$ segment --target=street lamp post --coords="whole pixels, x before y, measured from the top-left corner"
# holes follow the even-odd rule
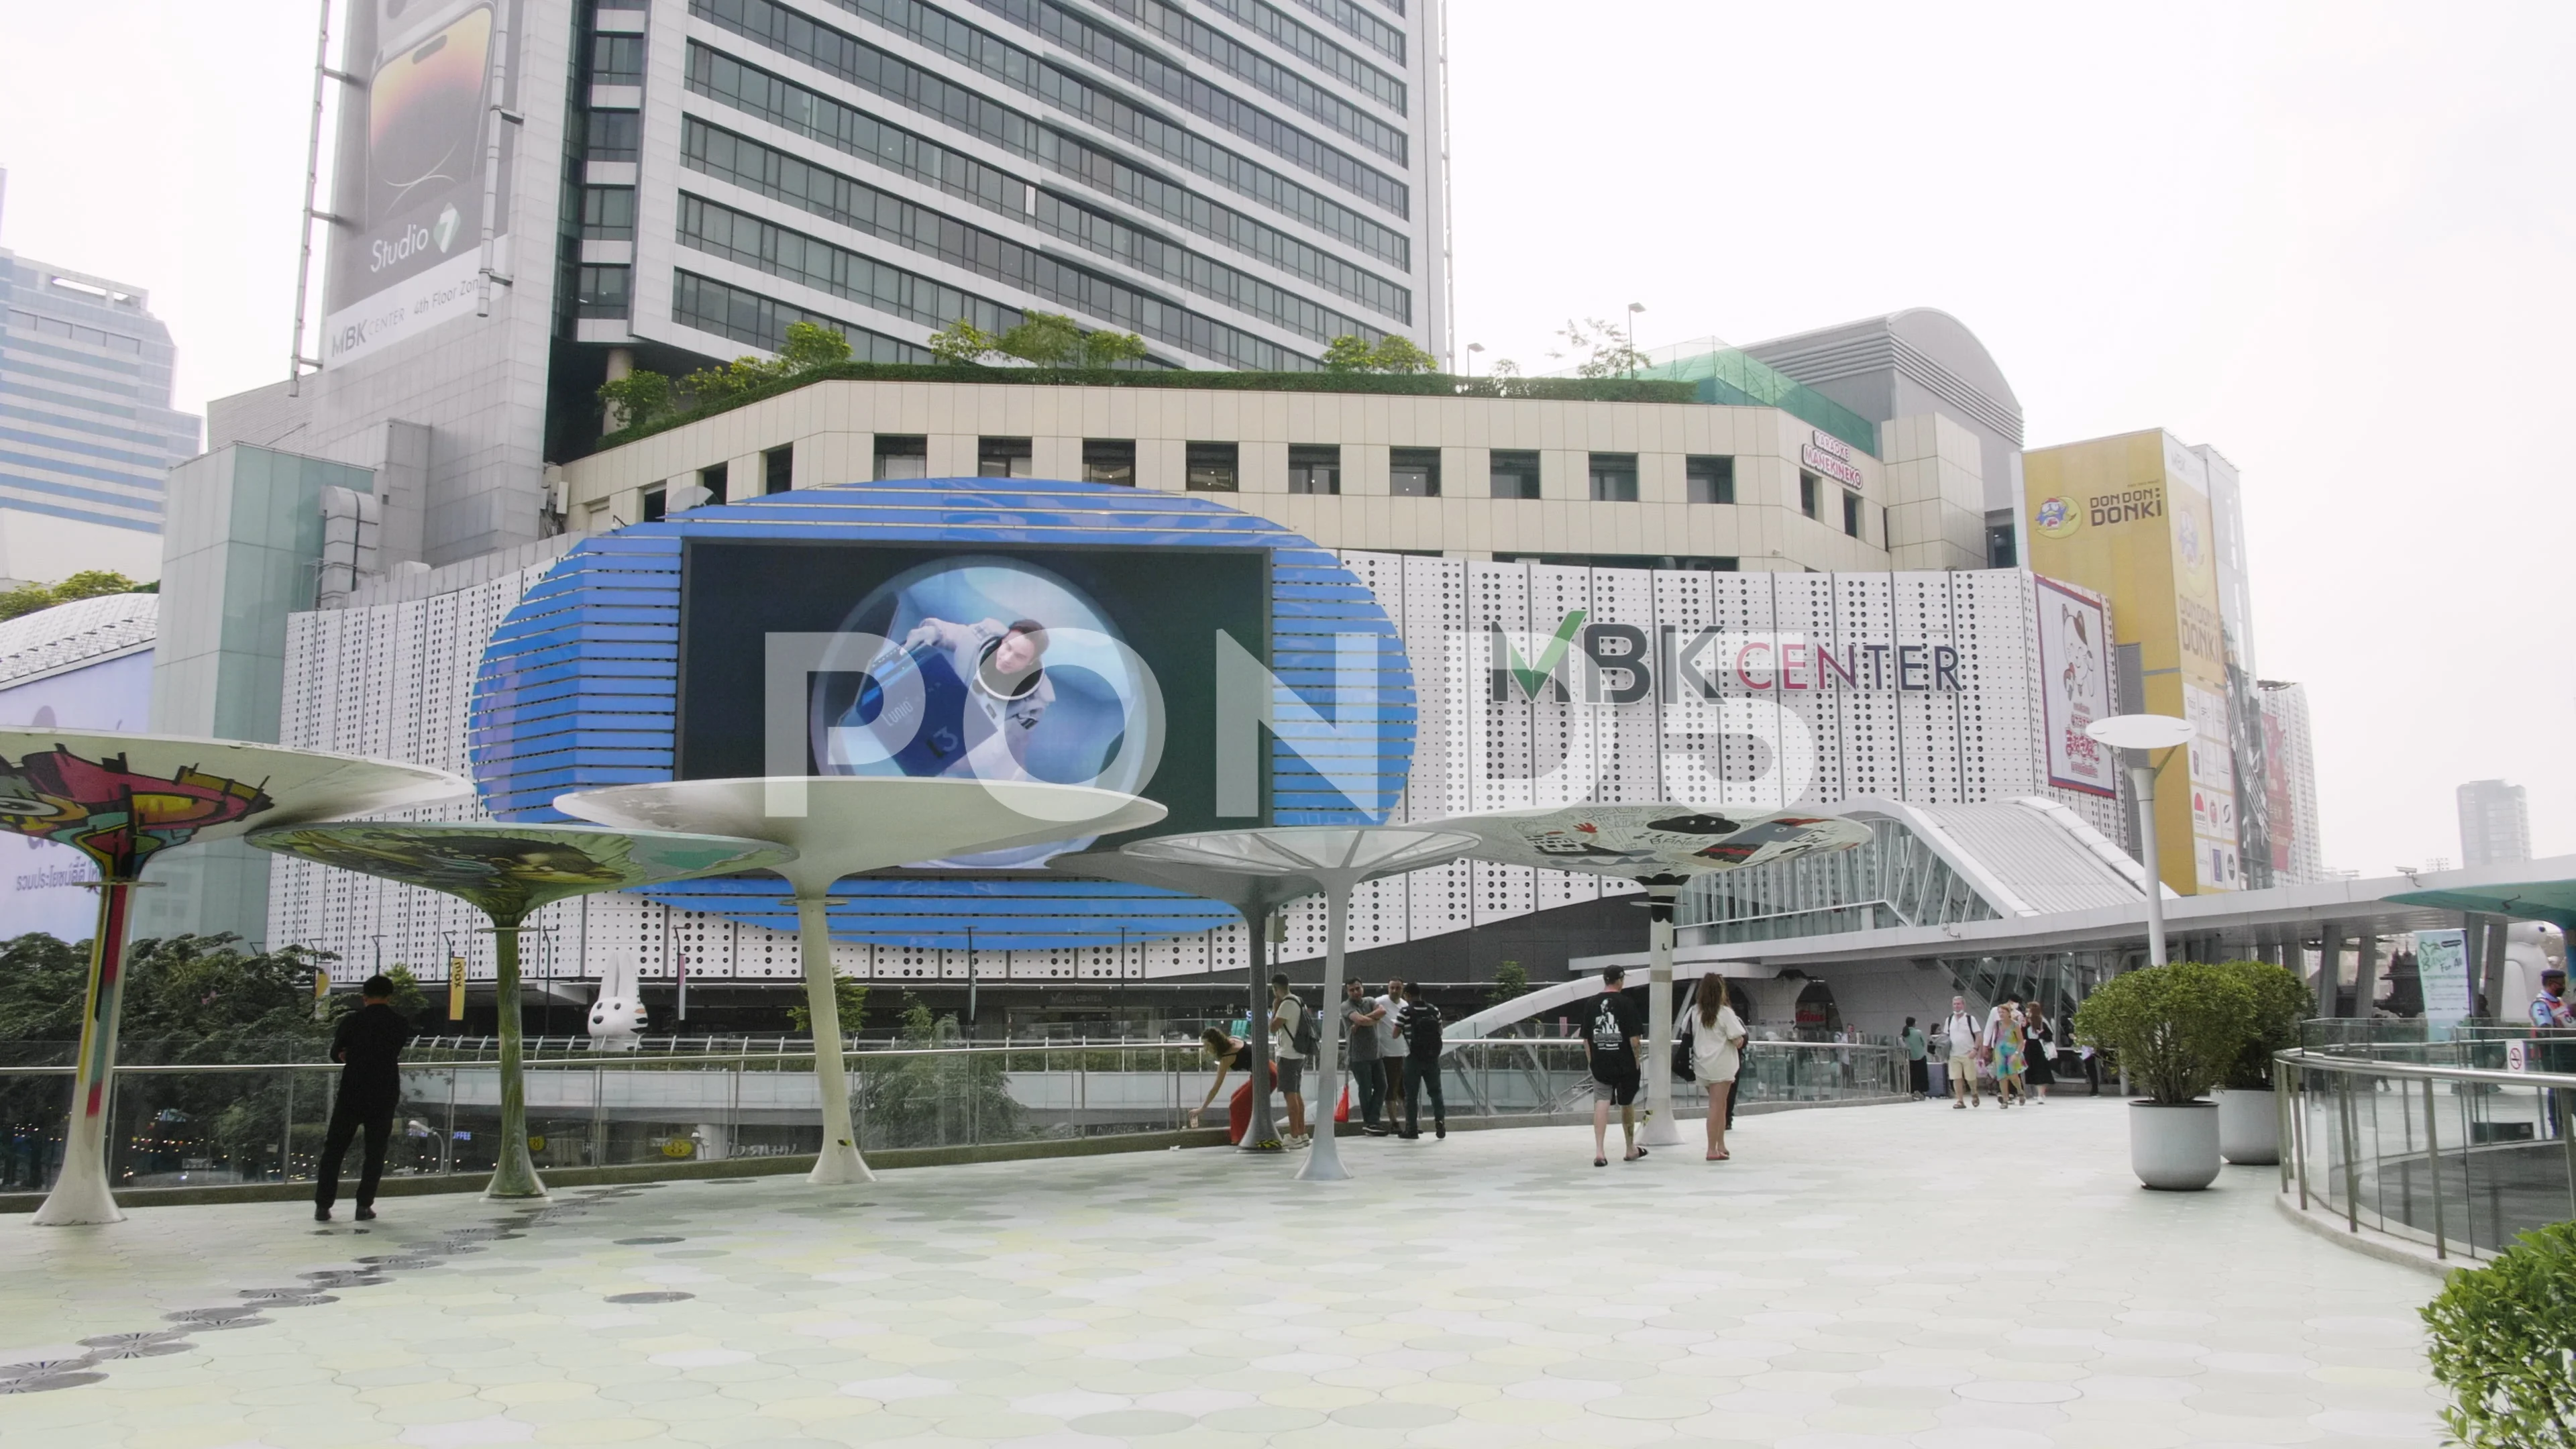
[[[2177,717],[2151,714],[2129,714],[2096,720],[2084,728],[2089,738],[2122,751],[2138,806],[2150,966],[2166,964],[2167,957],[2154,792],[2155,776],[2162,763],[2153,754],[2186,744],[2195,733],[2189,721]]]

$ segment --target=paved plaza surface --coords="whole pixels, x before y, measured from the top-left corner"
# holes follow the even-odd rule
[[[1665,1445],[1770,1442],[1804,1449],[2439,1444],[2415,1310],[2436,1288],[2430,1277],[2346,1251],[2277,1217],[2270,1170],[2233,1168],[2208,1194],[2147,1194],[2128,1175],[2122,1106],[2077,1098],[2007,1113],[1910,1104],[1745,1118],[1728,1164],[1704,1164],[1695,1145],[1595,1170],[1584,1129],[1545,1128],[1343,1143],[1354,1182],[1301,1184],[1288,1160],[1201,1150],[899,1171],[864,1189],[813,1189],[792,1178],[565,1191],[535,1215],[466,1197],[390,1199],[373,1231],[320,1227],[294,1205],[153,1208],[109,1229],[47,1229],[0,1219],[0,1365],[75,1359],[0,1401],[0,1442],[61,1449],[644,1443],[704,1445]]]

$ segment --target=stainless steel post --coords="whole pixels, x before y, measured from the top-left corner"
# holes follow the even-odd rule
[[[2156,770],[2147,751],[2129,751],[2132,786],[2137,803],[2145,883],[2149,959],[2150,965],[2164,965],[2167,960],[2158,840],[2156,828],[2154,784]]]
[[[2428,1077],[2424,1083],[2425,1122],[2427,1130],[2427,1144],[2425,1159],[2430,1177],[2434,1243],[2437,1260],[2448,1258],[2440,1180],[2440,1165],[2437,1138],[2437,1112],[2434,1081]]]

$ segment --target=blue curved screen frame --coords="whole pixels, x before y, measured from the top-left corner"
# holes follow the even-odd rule
[[[1282,723],[1269,752],[1274,824],[1381,824],[1402,798],[1417,724],[1412,676],[1399,636],[1372,592],[1327,552],[1291,530],[1200,496],[1062,481],[948,478],[843,484],[706,507],[582,540],[519,600],[494,631],[476,675],[469,724],[469,761],[487,810],[505,821],[563,821],[551,802],[565,791],[671,779],[675,760],[682,543],[690,538],[1016,545],[1028,544],[1261,549],[1271,553],[1271,660],[1279,705],[1297,701],[1345,731],[1364,721],[1377,749],[1364,800],[1345,797],[1296,751],[1297,726]],[[836,938],[896,947],[1060,950],[1193,933],[1237,920],[1216,902],[1117,883],[1056,878],[851,880],[832,919]],[[781,881],[746,879],[688,883],[641,893],[669,904],[787,931],[795,925]],[[1336,635],[1371,634],[1379,640],[1371,689],[1346,693],[1336,672]]]

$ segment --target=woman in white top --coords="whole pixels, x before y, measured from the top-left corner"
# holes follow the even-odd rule
[[[1739,1072],[1747,1029],[1728,1003],[1728,991],[1720,975],[1705,974],[1696,994],[1696,1010],[1691,1032],[1693,1071],[1708,1092],[1707,1141],[1706,1161],[1728,1161],[1725,1133],[1730,1095]]]

